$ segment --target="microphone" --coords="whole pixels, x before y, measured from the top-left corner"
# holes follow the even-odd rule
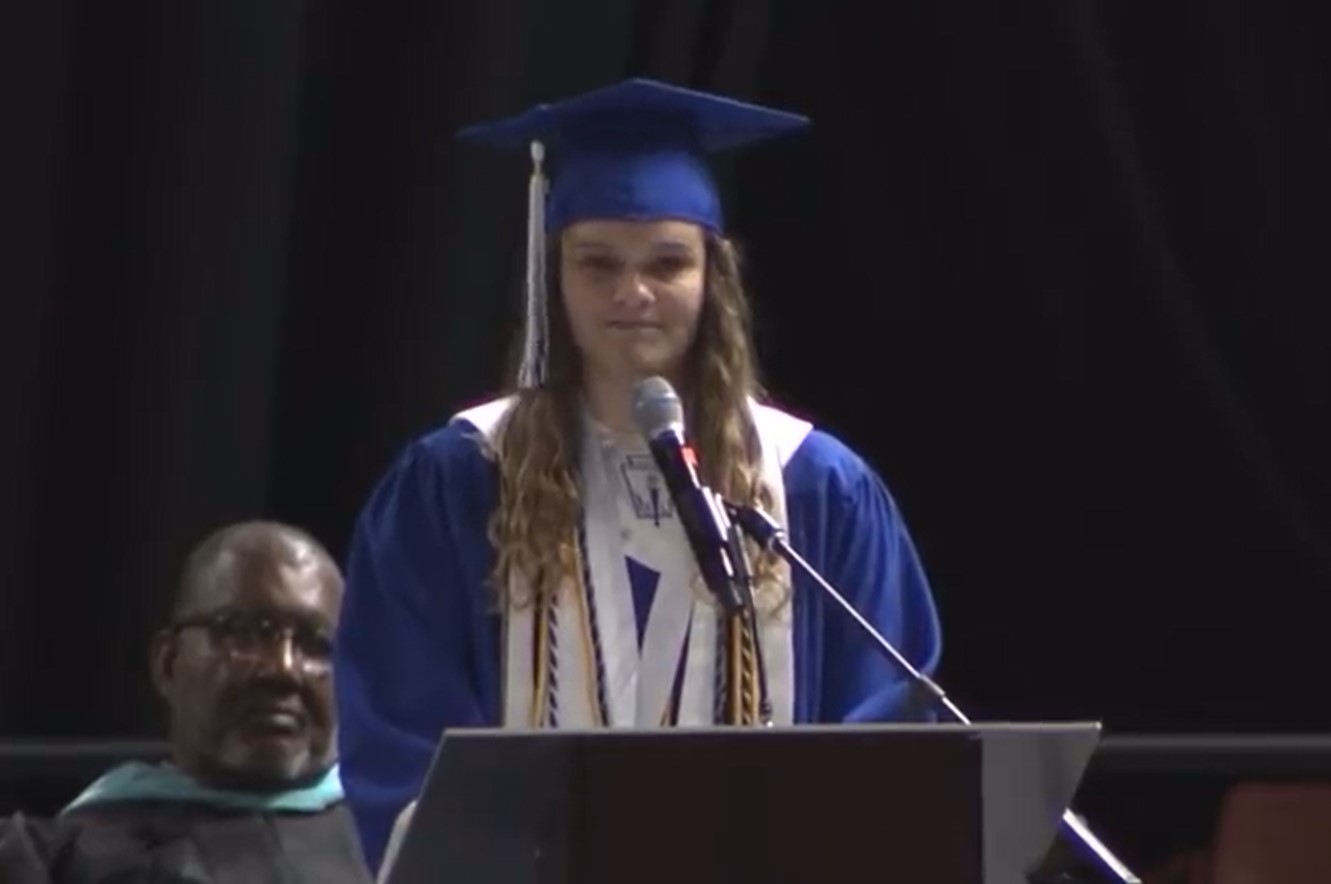
[[[764,728],[773,726],[773,714],[765,661],[760,645],[752,574],[743,543],[743,532],[731,519],[723,498],[698,480],[696,456],[685,436],[683,405],[675,390],[664,378],[655,375],[640,382],[635,389],[632,412],[635,424],[648,443],[654,459],[665,479],[668,491],[705,582],[728,616],[739,620],[754,642],[758,685],[758,717]]]
[[[696,456],[685,437],[683,404],[673,388],[663,377],[654,376],[641,381],[635,388],[632,410],[635,424],[647,442],[653,457],[666,482],[667,490],[680,520],[704,581],[728,614],[739,614],[745,608],[739,592],[727,534],[729,520],[717,496],[698,481]]]

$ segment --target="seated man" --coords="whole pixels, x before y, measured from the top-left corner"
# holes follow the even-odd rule
[[[330,641],[341,606],[342,579],[336,564],[314,539],[288,526],[253,521],[224,529],[205,541],[188,559],[171,623],[154,639],[151,656],[152,677],[170,712],[171,760],[160,764],[130,763],[110,770],[78,796],[59,816],[59,845],[43,845],[53,864],[51,879],[56,882],[175,881],[258,884],[270,881],[366,884],[370,878],[344,798],[337,766]]]

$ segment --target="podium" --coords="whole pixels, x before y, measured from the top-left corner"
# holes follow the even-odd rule
[[[858,725],[642,730],[550,731],[459,730],[442,738],[388,880],[389,884],[654,884],[880,881],[908,884],[1024,884],[1044,857],[1101,735],[1097,723]]]

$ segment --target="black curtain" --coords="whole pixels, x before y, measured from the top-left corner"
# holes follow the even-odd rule
[[[1313,15],[1266,3],[1119,4],[1048,0],[1006,6],[733,0],[353,4],[266,0],[124,4],[49,0],[8,11],[7,238],[3,277],[6,411],[0,557],[0,736],[144,735],[157,728],[144,651],[187,548],[224,521],[262,515],[302,523],[342,554],[354,515],[387,462],[408,439],[494,388],[518,306],[526,163],[458,144],[458,126],[637,74],[802,110],[816,121],[809,136],[723,160],[732,226],[747,250],[767,379],[774,394],[855,445],[885,476],[908,517],[936,585],[947,633],[945,685],[977,718],[1098,718],[1115,730],[1325,729],[1322,601],[1331,579],[1325,233],[1328,94]]]

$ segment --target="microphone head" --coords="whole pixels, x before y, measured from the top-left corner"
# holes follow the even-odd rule
[[[650,439],[665,431],[673,430],[682,435],[684,427],[684,409],[680,398],[670,383],[661,376],[653,376],[643,380],[635,387],[632,410],[634,422],[641,434]]]

